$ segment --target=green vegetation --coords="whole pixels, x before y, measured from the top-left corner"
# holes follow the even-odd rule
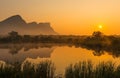
[[[99,56],[100,55],[104,53],[104,51],[106,51],[115,56],[116,57],[120,56],[120,36],[109,36],[103,35],[101,32],[97,31],[99,32],[94,32],[92,36],[88,37],[85,38],[81,43],[81,47],[82,47],[96,51],[94,53],[94,54]]]
[[[72,44],[78,41],[79,42],[80,41],[82,37],[80,36],[74,36],[70,35],[72,36],[60,35],[33,35],[35,36],[31,35],[19,35],[17,32],[13,31],[9,33],[8,36],[1,36],[0,39],[0,43],[65,43],[69,44],[67,43]]]
[[[66,35],[38,35],[34,36],[30,35],[19,35],[17,32],[13,31],[9,33],[8,36],[1,36],[0,39],[0,44],[19,44],[26,43],[24,44],[29,43],[36,44],[41,43],[46,44],[44,43],[49,44],[64,44],[72,46],[80,47],[85,48],[92,50],[94,50],[94,54],[99,56],[104,53],[104,51],[110,52],[110,54],[114,55],[116,57],[120,56],[120,36],[107,36],[102,33],[98,31],[94,32],[93,33],[91,36],[82,36]]]
[[[0,78],[55,78],[55,67],[53,63],[49,60],[45,60],[43,61],[38,64],[36,64],[36,65],[27,61],[22,64],[22,65],[18,63],[13,64],[15,65],[4,64],[6,65],[1,64],[0,67]],[[75,64],[70,64],[65,70],[65,78],[120,78],[120,65],[116,65],[115,63],[109,62],[100,62],[99,64],[95,65],[90,61],[82,61],[84,62],[80,62]]]
[[[115,65],[114,63],[110,62],[102,62],[97,65],[96,66],[91,63],[90,61],[87,62],[83,61],[85,62],[80,62],[73,65],[72,64],[67,67],[65,71],[65,78],[119,78],[120,76],[120,65],[116,66]]]
[[[0,67],[0,78],[53,78],[55,73],[55,67],[53,63],[49,60],[44,60],[46,61],[43,61],[38,64],[36,65],[38,66],[36,66],[29,62],[25,62],[22,67],[21,64],[17,63],[13,64],[15,65],[10,65],[6,64],[8,65],[3,65],[3,63]]]
[[[74,64],[76,65],[72,65],[72,64],[67,67],[65,71],[65,78],[92,78],[93,76],[93,68],[91,62],[80,62],[78,63]]]

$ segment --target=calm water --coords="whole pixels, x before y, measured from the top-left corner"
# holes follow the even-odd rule
[[[18,62],[23,63],[25,61],[29,61],[35,63],[37,63],[43,59],[49,59],[53,61],[56,67],[56,72],[57,74],[61,74],[64,73],[65,68],[69,65],[69,64],[74,63],[81,61],[85,61],[90,60],[95,64],[97,64],[101,61],[112,61],[116,63],[119,63],[120,59],[119,57],[113,57],[113,55],[111,53],[103,51],[104,52],[96,54],[93,50],[88,50],[84,48],[78,47],[80,48],[77,48],[73,46],[60,45],[50,44],[45,45],[47,44],[0,44],[0,60],[3,62],[5,62],[9,64],[14,64],[12,63]]]

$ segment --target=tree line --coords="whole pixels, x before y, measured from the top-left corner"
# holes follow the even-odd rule
[[[104,51],[107,51],[111,53],[116,56],[119,56],[120,54],[120,36],[114,35],[104,35],[102,32],[98,31],[92,33],[94,34],[87,36],[83,36],[67,35],[19,35],[19,33],[14,31],[11,32],[7,34],[9,35],[5,36],[0,36],[0,44],[9,43],[34,43],[34,44],[38,43],[36,44],[41,43],[47,43],[51,44],[52,43],[57,44],[61,44],[72,45],[77,47],[81,47],[93,50],[95,51],[94,53],[95,55],[99,55],[103,54]]]

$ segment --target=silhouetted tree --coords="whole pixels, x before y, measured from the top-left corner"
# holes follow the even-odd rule
[[[103,33],[99,31],[94,31],[96,32],[93,32],[92,36],[95,37],[102,37],[103,35]]]
[[[22,36],[21,36],[17,33],[19,32],[13,31],[7,34],[10,36],[7,37],[9,41],[10,42],[14,42],[12,43],[16,42],[14,43],[18,42],[22,42]]]
[[[8,32],[9,36],[13,37],[17,37],[18,36],[18,32],[13,31],[9,33]]]

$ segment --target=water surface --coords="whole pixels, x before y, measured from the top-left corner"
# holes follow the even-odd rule
[[[65,69],[68,65],[73,64],[80,61],[89,61],[89,60],[93,62],[95,64],[97,64],[102,61],[112,61],[118,64],[120,60],[120,58],[118,57],[114,57],[114,55],[109,52],[103,51],[100,53],[98,53],[93,50],[89,50],[85,48],[78,47],[76,48],[75,46],[59,45],[55,45],[51,44],[47,45],[41,44],[2,44],[4,45],[0,45],[0,60],[9,64],[12,64],[16,62],[23,63],[24,61],[28,61],[32,62],[37,63],[43,59],[48,59],[53,61],[56,67],[56,74],[63,74],[65,70]]]

